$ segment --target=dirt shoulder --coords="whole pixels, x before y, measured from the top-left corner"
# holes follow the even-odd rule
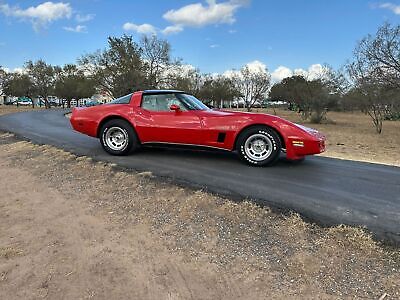
[[[344,227],[324,228],[305,223],[297,215],[283,216],[246,202],[235,204],[228,200],[199,191],[178,187],[152,177],[151,173],[137,173],[125,171],[109,164],[99,163],[47,146],[39,146],[19,140],[8,134],[0,134],[0,173],[1,183],[0,204],[0,299],[34,299],[38,298],[61,299],[124,299],[128,298],[147,299],[234,299],[293,298],[321,299],[354,298],[378,298],[387,292],[386,300],[400,298],[400,251],[380,246],[361,230]]]

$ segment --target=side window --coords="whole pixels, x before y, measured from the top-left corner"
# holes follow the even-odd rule
[[[151,111],[157,111],[157,100],[156,95],[143,95],[141,106],[144,109]]]
[[[170,107],[173,103],[177,105],[181,108],[182,112],[187,110],[185,106],[180,100],[176,98],[175,94],[156,94],[152,95],[146,94],[148,95],[143,95],[143,97],[141,105],[142,108],[151,111],[170,111]]]
[[[123,96],[119,98],[115,99],[110,102],[112,104],[129,104],[132,96],[132,94],[128,94],[130,95]]]

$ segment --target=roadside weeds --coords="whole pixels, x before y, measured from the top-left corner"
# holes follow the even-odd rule
[[[50,146],[40,146],[20,140],[9,134],[0,134],[0,159],[6,160],[8,166],[27,170],[47,186],[54,188],[73,203],[81,199],[89,208],[90,214],[106,216],[121,233],[130,228],[145,226],[150,228],[150,235],[161,243],[171,255],[178,256],[183,263],[212,267],[217,273],[231,278],[224,288],[241,287],[234,290],[244,298],[247,293],[249,299],[272,295],[272,298],[293,297],[322,298],[351,298],[356,297],[379,298],[386,292],[389,296],[384,299],[400,298],[400,250],[385,247],[374,241],[368,233],[361,229],[344,226],[325,228],[304,222],[296,213],[285,216],[271,212],[268,208],[262,208],[250,202],[235,203],[223,198],[199,190],[187,189],[154,179],[150,172],[139,173],[122,170],[108,163],[96,162],[89,158],[77,156]],[[30,253],[18,248],[11,250],[8,245],[0,251],[8,254],[10,259],[16,259]],[[157,258],[157,253],[150,250],[148,256]],[[6,258],[1,254],[0,260]]]

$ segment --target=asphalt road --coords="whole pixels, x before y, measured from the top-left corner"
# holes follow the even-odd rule
[[[400,168],[380,165],[319,157],[310,157],[301,163],[291,163],[281,159],[275,166],[268,168],[247,167],[232,154],[219,152],[194,151],[174,149],[146,149],[127,157],[113,157],[103,151],[97,139],[88,137],[73,131],[68,120],[64,116],[64,111],[36,111],[0,116],[0,130],[14,133],[36,143],[53,145],[79,155],[86,155],[98,160],[112,162],[124,167],[140,171],[150,171],[156,176],[193,187],[200,188],[230,197],[235,200],[246,199],[281,210],[294,210],[304,217],[321,225],[330,225],[343,224],[365,226],[379,239],[400,246]]]

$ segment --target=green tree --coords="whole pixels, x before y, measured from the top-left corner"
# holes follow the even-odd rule
[[[53,67],[42,60],[39,60],[35,62],[29,61],[25,63],[26,74],[30,77],[33,84],[33,95],[44,99],[46,108],[50,108],[49,101],[48,103],[48,98],[54,90],[54,88],[56,77],[56,73],[57,68]]]
[[[10,73],[6,78],[3,84],[3,91],[5,95],[17,97],[27,97],[31,99],[34,108],[33,96],[34,92],[34,85],[30,77],[26,74],[14,73]],[[18,106],[18,101],[17,104]]]
[[[3,90],[5,81],[6,81],[7,76],[7,72],[0,66],[0,95],[2,95]]]
[[[122,37],[108,37],[108,46],[105,50],[86,55],[78,60],[81,65],[94,81],[101,92],[105,92],[111,97],[116,98],[144,88],[146,80],[145,71],[145,66],[141,58],[141,52],[140,48],[133,40],[132,36],[123,35]]]
[[[95,83],[93,79],[90,79],[85,76],[83,71],[78,69],[76,65],[67,64],[60,70],[59,75],[55,84],[55,88],[54,93],[58,98],[67,100],[67,107],[70,108],[72,99],[76,99],[87,98],[91,97],[95,92]],[[64,100],[63,102],[63,108],[64,106]]]
[[[199,98],[203,99],[205,102],[210,101],[212,102],[214,106],[221,107],[225,101],[232,102],[234,98],[239,96],[239,94],[236,90],[231,80],[232,79],[227,78],[223,76],[219,76],[215,77],[207,76],[204,81],[198,94]]]
[[[303,119],[309,119],[314,123],[319,123],[326,118],[327,109],[331,108],[336,106],[338,94],[336,85],[328,78],[324,77],[318,79],[308,80],[302,76],[297,75],[283,79],[280,83],[276,83],[271,89],[269,96],[271,100],[282,101],[288,102],[290,107],[295,107],[301,114]]]

